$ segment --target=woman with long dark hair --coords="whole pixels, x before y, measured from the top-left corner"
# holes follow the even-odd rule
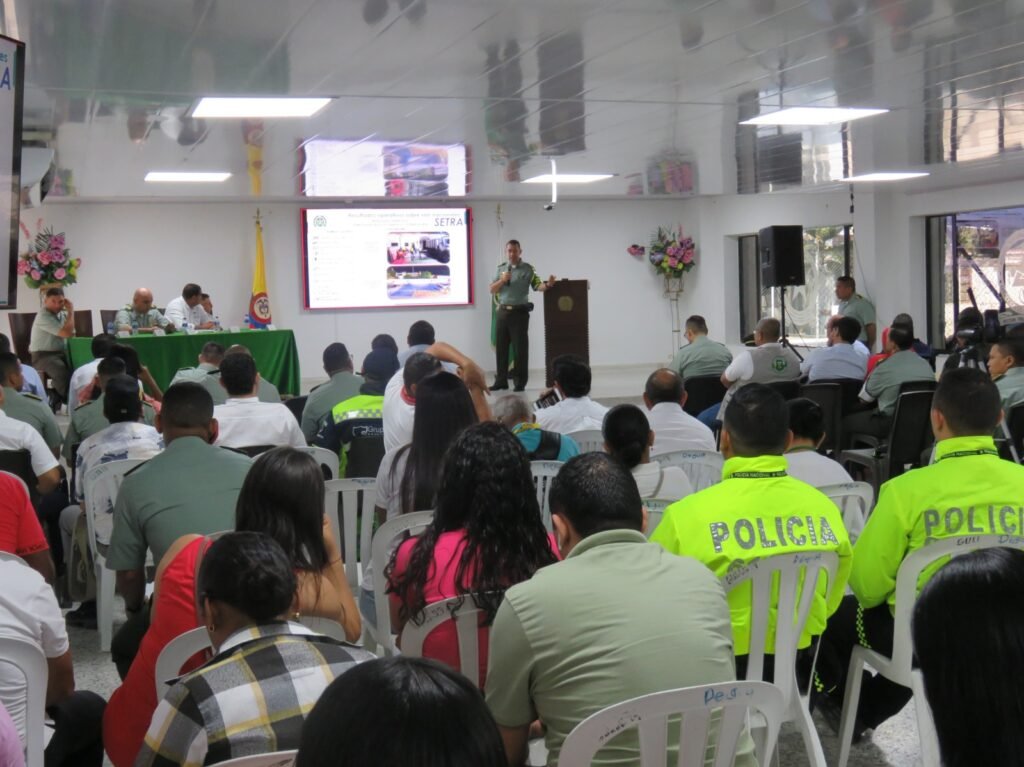
[[[479,420],[469,390],[457,375],[441,371],[430,375],[420,381],[415,388],[416,403],[412,442],[385,455],[377,474],[375,512],[378,522],[409,512],[433,509],[445,454],[457,435]],[[364,619],[372,621],[375,615],[372,567],[365,566],[360,587],[360,606]]]
[[[663,467],[656,461],[652,461],[650,454],[655,435],[645,414],[636,405],[622,404],[614,407],[606,414],[603,423],[603,434],[605,441],[605,451],[630,471],[636,483],[642,499],[652,498],[678,500],[692,493],[692,485],[682,468],[671,466]]]
[[[397,549],[384,574],[388,577],[392,626],[399,633],[407,620],[420,621],[427,604],[469,594],[484,613],[480,631],[480,684],[484,683],[487,661],[487,631],[507,588],[530,578],[537,569],[557,561],[557,548],[553,538],[543,527],[528,458],[519,441],[499,423],[489,422],[467,428],[455,439],[446,456],[433,521],[420,537],[407,540]],[[452,622],[430,633],[423,646],[423,656],[438,659],[453,667],[459,667],[457,638]]]

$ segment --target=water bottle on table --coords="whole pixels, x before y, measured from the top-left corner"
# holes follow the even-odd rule
[[[133,336],[139,334],[139,324],[137,320],[133,319],[131,323],[131,333]]]

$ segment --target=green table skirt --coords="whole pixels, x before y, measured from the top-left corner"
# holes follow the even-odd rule
[[[166,389],[176,372],[182,367],[195,367],[198,363],[197,358],[203,346],[208,342],[215,341],[228,347],[234,344],[242,344],[251,350],[261,376],[274,383],[282,394],[298,395],[300,391],[300,370],[296,343],[292,330],[243,330],[236,333],[226,332],[187,334],[175,333],[160,337],[143,334],[118,339],[119,343],[127,344],[137,349],[141,362],[149,369],[160,388]],[[71,338],[68,345],[72,365],[76,368],[93,359],[90,338]]]

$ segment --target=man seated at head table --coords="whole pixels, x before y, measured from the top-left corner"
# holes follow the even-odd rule
[[[171,300],[167,305],[165,312],[165,318],[177,328],[184,327],[186,323],[190,326],[197,329],[209,329],[215,327],[212,318],[206,317],[206,313],[201,306],[202,296],[202,289],[198,284],[188,283],[183,287],[181,295]]]
[[[118,331],[129,331],[136,330],[141,333],[152,333],[157,327],[172,333],[176,326],[157,309],[153,307],[153,294],[148,288],[140,287],[134,293],[131,305],[126,306],[117,312],[114,323]]]

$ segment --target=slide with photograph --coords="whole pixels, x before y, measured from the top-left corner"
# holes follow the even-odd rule
[[[442,305],[463,305],[471,303],[470,210],[465,208],[421,209],[306,209],[302,211],[305,250],[306,306],[311,309],[392,307]]]

